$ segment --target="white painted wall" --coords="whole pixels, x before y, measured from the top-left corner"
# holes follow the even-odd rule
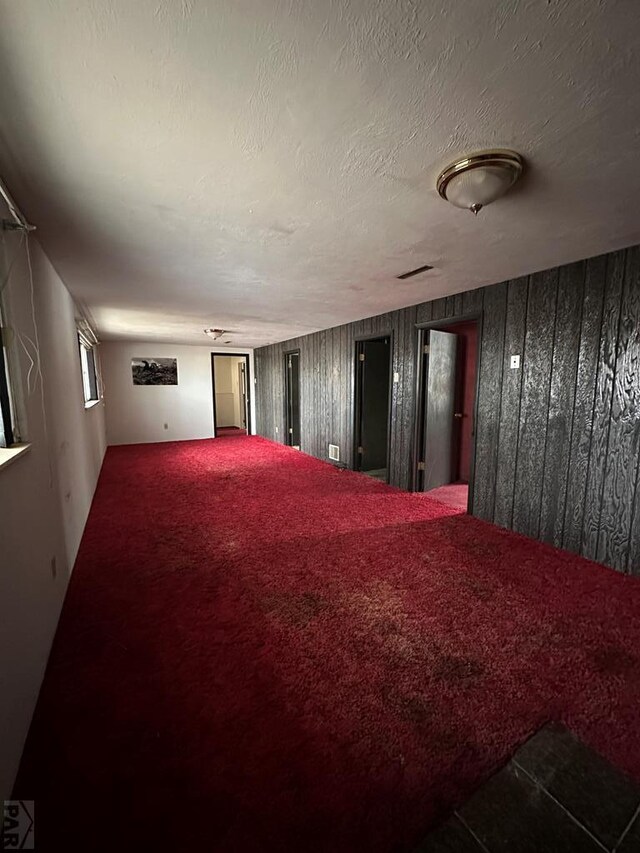
[[[222,348],[199,346],[121,342],[106,342],[100,349],[105,398],[107,441],[109,445],[209,438],[213,437],[213,414],[212,353],[229,351]],[[178,386],[133,386],[130,360],[135,357],[177,357]],[[250,353],[251,391],[254,390],[253,351],[243,350]],[[251,392],[252,427],[255,423],[254,394]]]
[[[34,238],[29,239],[34,275],[33,299],[41,357],[43,381],[29,394],[27,379],[30,362],[15,338],[10,348],[21,406],[21,430],[32,449],[0,472],[0,800],[9,797],[24,742],[37,697],[65,593],[99,473],[105,448],[104,409],[103,404],[85,410],[75,327],[75,309],[70,294]],[[0,256],[0,281],[4,280],[8,262],[18,253],[9,283],[3,295],[7,326],[36,341],[25,247],[19,247],[19,235],[0,232],[5,257]],[[57,568],[55,578],[52,571],[52,560]],[[32,369],[31,380],[37,379]]]

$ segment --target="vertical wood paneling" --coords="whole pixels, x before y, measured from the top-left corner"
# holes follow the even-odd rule
[[[500,410],[495,401],[501,399],[502,367],[504,356],[504,337],[507,300],[507,284],[503,283],[485,289],[483,303],[483,327],[479,371],[479,384],[481,389],[494,387],[493,394],[480,392],[477,408],[475,468],[473,505],[475,514],[484,519],[493,520],[496,483]]]
[[[596,558],[597,554],[607,457],[609,450],[609,434],[617,352],[617,346],[624,267],[624,253],[620,252],[608,256],[604,300],[595,391],[588,473],[584,507],[582,551]]]
[[[254,355],[254,375],[255,381],[253,391],[255,402],[255,410],[256,414],[255,427],[256,433],[264,436],[265,430],[264,416],[268,410],[268,402],[263,394],[262,371],[262,363],[265,356],[264,352],[256,352]]]
[[[273,379],[272,384],[273,392],[276,403],[273,420],[273,429],[276,440],[282,443],[286,443],[284,409],[285,402],[284,395],[284,347],[280,345],[274,349],[272,360]]]
[[[446,318],[446,298],[441,298],[433,301],[432,304],[432,320],[438,320]]]
[[[329,437],[330,433],[327,427],[328,418],[331,405],[330,398],[331,392],[330,375],[328,370],[327,357],[327,338],[330,333],[326,330],[318,333],[319,361],[318,359],[319,377],[318,387],[319,391],[318,412],[317,422],[319,427],[318,442],[318,447],[315,455],[321,456],[324,449],[328,451]]]
[[[394,331],[392,344],[393,348],[392,354],[391,397],[391,418],[389,442],[389,482],[397,485],[401,470],[400,450],[402,439],[402,421],[403,413],[401,383],[393,381],[396,373],[400,376],[400,366],[403,343],[403,335],[402,320],[399,312],[394,312],[390,317],[389,326]]]
[[[627,250],[622,295],[612,399],[611,415],[603,490],[602,509],[599,528],[597,559],[624,571],[627,565],[634,505],[640,438],[640,300],[640,274],[638,248]]]
[[[402,323],[402,343],[398,350],[398,367],[400,375],[401,401],[401,418],[397,485],[401,488],[410,489],[412,468],[413,450],[414,416],[414,396],[418,333],[416,327],[416,310],[414,306],[402,312],[400,316]]]
[[[330,415],[330,430],[327,443],[336,443],[334,439],[339,433],[339,418],[340,410],[339,399],[335,400],[335,394],[340,393],[341,385],[339,375],[339,364],[340,350],[339,345],[340,327],[330,330],[330,343],[329,350],[327,354],[330,373],[328,383],[328,387],[334,396],[329,407]]]
[[[584,262],[563,267],[559,273],[551,381],[547,423],[547,428],[539,534],[540,538],[559,547],[563,540],[564,508],[566,494],[574,409],[577,365],[579,350],[581,314],[585,268]]]
[[[323,389],[321,379],[321,334],[316,332],[313,336],[313,361],[315,378],[313,383],[314,425],[311,447],[314,456],[324,456],[321,435],[323,426],[322,421],[322,397]]]
[[[417,324],[475,314],[482,315],[474,501],[474,514],[605,562],[619,569],[640,574],[640,289],[640,250],[636,248],[508,282],[442,298],[255,351],[257,432],[276,441],[284,441],[283,352],[300,349],[302,451],[327,460],[328,443],[339,444],[342,461],[352,468],[355,340],[358,336],[394,333],[393,370],[400,380],[393,384],[389,466],[391,483],[405,489],[411,485],[413,447]],[[521,369],[510,370],[509,355],[521,354]]]
[[[523,370],[522,391],[512,526],[516,530],[534,538],[538,538],[539,528],[548,413],[558,279],[558,270],[531,275],[529,287]]]
[[[349,429],[349,421],[352,408],[350,392],[349,359],[349,328],[346,324],[341,327],[340,342],[340,403],[342,408],[340,414],[340,431],[338,437],[342,455],[341,458],[345,460],[345,452],[349,445],[350,430]]]
[[[503,376],[500,406],[500,421],[494,516],[495,523],[510,528],[512,521],[515,482],[513,474],[516,466],[522,382],[522,369],[510,369],[510,355],[519,355],[522,366],[523,360],[528,292],[528,278],[522,278],[509,282],[508,287],[504,355],[502,365]]]
[[[343,458],[351,469],[354,465],[353,450],[354,416],[355,366],[355,344],[356,328],[355,324],[347,327],[345,370],[345,386],[347,390],[347,397],[348,409],[346,413],[346,430],[344,450],[345,454]]]
[[[433,316],[433,304],[434,303],[430,302],[419,304],[416,308],[416,322],[419,324],[428,322],[432,320]]]
[[[483,295],[486,288],[479,288],[474,290],[463,293],[463,312],[465,315],[481,313],[483,304]]]
[[[580,346],[578,361],[569,466],[564,516],[563,547],[576,552],[581,550],[584,511],[594,410],[594,401],[604,294],[607,264],[606,256],[587,260],[581,315]]]

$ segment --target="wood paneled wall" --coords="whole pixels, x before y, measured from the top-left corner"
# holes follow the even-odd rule
[[[597,560],[622,571],[640,574],[640,247],[633,248],[385,314],[259,349],[255,353],[258,433],[277,442],[284,439],[284,352],[300,349],[301,401],[301,450],[322,459],[328,459],[328,443],[339,444],[342,461],[353,467],[353,400],[355,339],[362,335],[393,334],[393,368],[400,380],[393,385],[390,468],[390,483],[407,490],[411,481],[418,324],[479,313],[482,319],[473,507],[476,516]],[[510,370],[509,355],[521,354],[521,369]]]

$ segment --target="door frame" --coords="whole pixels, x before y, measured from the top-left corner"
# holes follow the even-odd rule
[[[358,345],[362,342],[389,339],[389,385],[388,400],[386,469],[387,473],[385,482],[389,483],[390,477],[391,441],[392,419],[393,379],[394,331],[391,329],[385,332],[365,335],[358,335],[353,338],[353,350],[354,366],[352,374],[353,378],[353,427],[352,470],[359,471],[358,464],[358,448],[360,444],[360,425],[361,419],[359,415],[361,403],[361,391],[358,379],[359,366],[358,351]]]
[[[446,331],[446,327],[468,322],[476,322],[477,326],[475,398],[473,415],[474,421],[474,428],[469,471],[469,488],[467,514],[473,514],[473,502],[477,437],[478,409],[479,399],[483,316],[481,311],[435,320],[431,320],[415,324],[417,335],[413,428],[410,491],[418,493],[418,466],[421,449],[420,435],[423,431],[425,413],[423,355],[423,347],[427,331],[434,330]]]
[[[227,358],[232,357],[245,359],[246,385],[247,423],[247,435],[252,435],[251,402],[251,385],[250,362],[250,355],[247,353],[232,353],[230,352],[216,353],[211,352],[211,359],[212,390],[213,404],[213,437],[217,438],[217,423],[216,400],[215,377],[215,363],[214,359],[217,357]]]
[[[299,347],[289,350],[283,351],[283,357],[284,371],[283,378],[284,382],[283,405],[284,420],[283,423],[283,436],[285,440],[283,443],[287,446],[292,446],[288,444],[287,421],[288,414],[287,409],[287,356],[298,354],[298,372],[299,411],[301,408],[302,386],[300,379],[300,371],[301,351]],[[302,419],[300,414],[300,432],[302,425]]]

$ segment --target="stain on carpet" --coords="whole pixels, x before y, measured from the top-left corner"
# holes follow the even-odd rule
[[[262,597],[261,604],[264,613],[276,619],[297,627],[306,627],[311,621],[328,608],[328,602],[322,596],[309,592],[298,594],[282,592],[269,594]]]

